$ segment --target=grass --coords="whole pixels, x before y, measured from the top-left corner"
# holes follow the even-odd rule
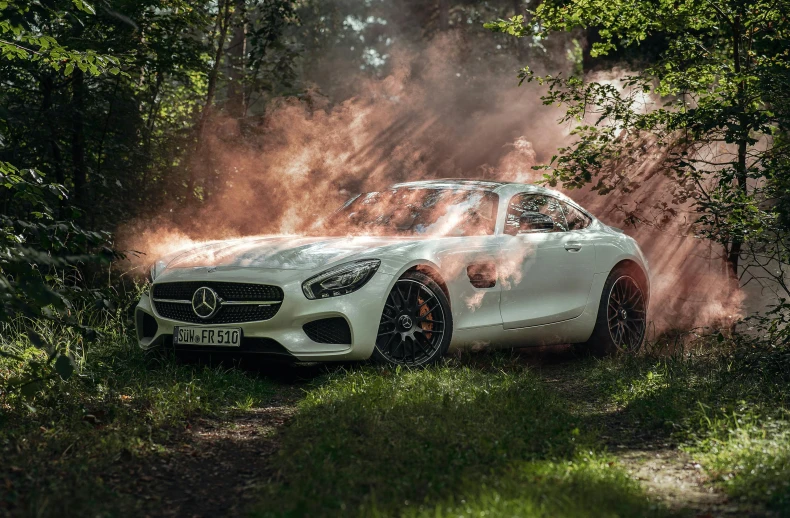
[[[166,443],[186,427],[196,416],[221,416],[263,404],[275,394],[275,383],[236,369],[182,365],[165,356],[147,356],[133,344],[123,321],[116,315],[106,316],[103,338],[86,353],[80,350],[82,369],[67,381],[49,380],[32,399],[17,393],[0,393],[0,483],[5,486],[0,495],[0,510],[28,516],[112,515],[134,506],[134,502],[102,477],[117,463],[143,461],[162,451]],[[23,334],[5,332],[3,346],[30,355],[43,355],[41,351],[25,343]],[[0,359],[0,387],[24,372],[25,366],[8,359]],[[39,326],[38,332],[50,340],[57,340],[59,330]],[[10,335],[17,343],[7,343]]]
[[[367,367],[337,372],[318,381],[302,402],[292,424],[283,431],[278,468],[279,478],[267,487],[255,512],[260,516],[333,515],[480,516],[648,516],[670,513],[646,497],[644,490],[626,476],[601,439],[605,432],[638,448],[633,439],[675,443],[699,461],[712,483],[758,514],[764,506],[783,515],[788,513],[789,443],[790,420],[786,409],[790,391],[782,350],[745,349],[728,344],[707,344],[677,355],[650,355],[569,362],[566,375],[571,388],[550,389],[542,377],[506,353],[471,356],[429,370],[405,371]]]
[[[661,516],[667,513],[656,507],[601,449],[590,427],[569,411],[567,403],[546,389],[539,377],[522,365],[505,363],[506,355],[494,355],[481,365],[451,361],[441,367],[415,371],[367,367],[338,372],[319,381],[301,403],[296,418],[283,434],[278,466],[281,480],[271,486],[256,514],[269,516],[332,515],[481,516]]]
[[[720,413],[712,419],[697,441],[689,444],[687,449],[700,455],[714,481],[736,499],[749,502],[764,502],[784,516],[790,515],[790,418],[785,412],[785,419],[776,419],[745,406],[732,414]]]
[[[724,490],[737,501],[765,505],[783,515],[790,514],[790,371],[790,349],[749,347],[743,345],[719,344],[718,349],[702,348],[680,355],[659,358],[643,357],[597,362],[588,373],[589,379],[604,398],[622,407],[622,420],[628,425],[642,427],[680,442],[682,448],[697,458],[714,484]]]
[[[371,516],[669,516],[676,513],[649,497],[645,488],[628,476],[611,445],[626,439],[636,449],[642,440],[676,444],[699,462],[713,485],[726,492],[735,503],[759,510],[764,506],[782,515],[790,515],[790,354],[787,349],[768,349],[727,342],[702,345],[679,354],[598,359],[566,359],[548,374],[528,365],[518,353],[470,353],[425,370],[391,369],[365,365],[328,369],[308,383],[292,420],[276,434],[278,453],[270,462],[272,476],[258,487],[258,500],[249,510],[256,516],[346,515]],[[135,347],[122,311],[87,311],[82,318],[102,331],[100,342],[82,350],[78,336],[36,322],[38,334],[69,348],[79,359],[80,371],[68,381],[49,380],[31,400],[17,393],[0,393],[0,512],[21,516],[124,515],[140,513],[139,503],[110,474],[129,465],[151,463],[177,442],[184,429],[200,417],[233,423],[234,416],[265,405],[288,388],[272,378],[234,368],[183,365],[166,356],[147,356]],[[20,355],[42,355],[27,340],[22,326],[3,330],[2,346]],[[23,374],[25,366],[9,359],[0,359],[0,387]]]

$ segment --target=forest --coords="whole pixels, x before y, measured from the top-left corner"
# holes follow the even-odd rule
[[[0,516],[789,516],[790,506],[790,0],[0,0]],[[150,288],[149,270],[161,256],[209,241],[259,235],[301,235],[354,195],[404,181],[457,178],[538,184],[559,190],[638,241],[651,265],[650,323],[640,351],[595,357],[570,346],[455,351],[430,368],[394,368],[369,362],[285,365],[261,360],[201,361],[139,348],[134,319],[137,302]]]

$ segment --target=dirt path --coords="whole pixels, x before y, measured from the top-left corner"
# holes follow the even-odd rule
[[[122,463],[110,476],[111,482],[115,484],[135,502],[135,515],[157,517],[226,517],[242,516],[245,508],[260,494],[255,489],[272,475],[271,458],[278,451],[277,432],[295,412],[295,404],[302,395],[300,388],[285,386],[267,406],[237,413],[225,419],[199,418],[185,430],[174,434],[170,443],[164,445],[163,451],[153,453],[149,458],[131,463]]]
[[[259,486],[274,474],[271,460],[278,449],[277,432],[295,412],[295,404],[303,395],[303,387],[285,383],[268,405],[222,419],[198,419],[187,430],[174,434],[173,442],[144,462],[122,464],[123,468],[110,475],[112,482],[135,500],[140,515],[162,517],[183,516],[188,517],[241,516],[247,506],[260,496]],[[600,429],[602,441],[630,476],[641,484],[649,494],[669,508],[700,518],[755,516],[768,516],[764,511],[744,508],[710,485],[700,465],[668,438],[636,429],[620,416],[621,409],[598,398],[579,369],[579,361],[567,347],[541,349],[519,353],[517,360],[531,365],[544,381]]]
[[[651,496],[673,510],[691,510],[698,516],[744,516],[743,510],[739,506],[730,504],[723,493],[715,491],[708,485],[699,465],[684,453],[676,449],[640,450],[628,449],[614,452],[620,462],[632,478],[640,482]]]
[[[518,352],[520,360],[532,366],[548,384],[574,405],[580,413],[592,417],[601,429],[601,439],[629,475],[643,486],[646,492],[671,510],[685,512],[698,518],[761,517],[772,516],[763,509],[751,509],[730,500],[728,496],[710,484],[701,465],[674,443],[671,438],[635,428],[620,417],[620,413],[623,409],[600,399],[577,367],[580,361],[568,346],[558,346]]]

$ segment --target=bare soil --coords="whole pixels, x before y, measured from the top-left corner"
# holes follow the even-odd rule
[[[118,463],[118,467],[110,475],[111,482],[134,501],[135,515],[155,517],[231,517],[243,515],[243,509],[257,497],[256,488],[273,475],[271,459],[278,449],[277,432],[295,412],[294,404],[301,396],[301,388],[285,387],[267,406],[236,413],[226,418],[200,418],[190,424],[188,428],[173,435],[172,439],[163,449],[144,459]]]

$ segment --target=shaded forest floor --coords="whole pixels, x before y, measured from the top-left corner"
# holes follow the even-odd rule
[[[203,516],[362,515],[455,516],[500,515],[549,516],[779,516],[790,512],[790,455],[785,352],[700,351],[668,357],[594,359],[577,357],[566,347],[514,352],[470,353],[448,359],[443,366],[417,371],[358,365],[332,366],[255,366],[243,369],[225,366],[182,365],[169,358],[148,358],[133,349],[109,348],[94,359],[94,371],[27,405],[7,397],[3,401],[0,478],[0,514],[15,516]]]

